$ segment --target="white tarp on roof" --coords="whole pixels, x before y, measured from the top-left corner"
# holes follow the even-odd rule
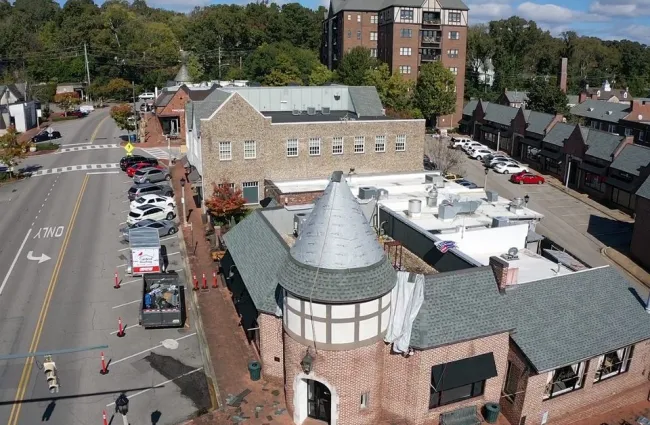
[[[391,292],[391,303],[388,329],[385,337],[385,341],[393,344],[393,351],[400,353],[408,353],[411,336],[412,328],[414,322],[424,301],[424,275],[400,271],[397,274],[397,283]]]

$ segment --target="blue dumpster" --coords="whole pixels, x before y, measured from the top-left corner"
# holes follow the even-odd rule
[[[137,134],[129,134],[129,142],[135,143],[137,138],[136,135]]]

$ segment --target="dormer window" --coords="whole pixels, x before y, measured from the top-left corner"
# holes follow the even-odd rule
[[[628,93],[626,92],[623,93],[623,98],[626,99],[628,95]]]
[[[601,96],[601,92],[599,89],[596,93],[596,94],[599,98]]]

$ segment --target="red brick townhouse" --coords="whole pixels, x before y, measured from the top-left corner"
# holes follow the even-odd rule
[[[155,119],[149,120],[148,132],[152,135],[170,136],[174,138],[184,138],[186,130],[185,117],[185,109],[187,101],[202,101],[214,91],[218,86],[213,84],[203,85],[193,85],[189,86],[184,84],[182,85],[163,88],[154,102],[153,114]]]
[[[259,351],[265,379],[284,383],[287,406],[297,425],[311,418],[333,425],[375,424],[384,419],[402,423],[474,424],[488,402],[498,404],[504,417],[512,424],[538,425],[560,423],[566,415],[579,411],[595,414],[625,390],[624,402],[629,403],[646,399],[649,372],[645,362],[650,350],[650,313],[628,287],[632,285],[613,268],[602,267],[524,283],[517,282],[519,258],[491,257],[489,266],[444,273],[420,274],[394,270],[367,218],[373,215],[374,204],[357,202],[341,172],[335,172],[322,195],[313,206],[260,208],[224,235],[228,250],[222,266],[245,332]]]

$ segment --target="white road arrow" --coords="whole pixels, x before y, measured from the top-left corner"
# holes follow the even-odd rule
[[[50,257],[44,254],[41,254],[41,255],[37,257],[33,256],[33,251],[29,251],[27,255],[27,259],[29,260],[38,261],[39,264],[49,260],[51,259]]]

